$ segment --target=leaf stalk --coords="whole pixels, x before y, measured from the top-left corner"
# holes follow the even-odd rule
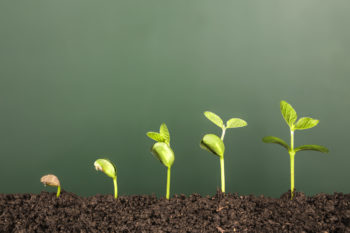
[[[225,134],[226,130],[225,126],[224,128],[223,126],[222,131],[221,139],[223,142]]]

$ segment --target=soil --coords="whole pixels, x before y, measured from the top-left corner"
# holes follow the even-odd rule
[[[334,193],[333,195],[327,194],[319,194],[309,197],[297,191],[295,198],[291,201],[289,191],[284,194],[279,198],[272,198],[261,196],[240,196],[236,194],[223,194],[218,191],[216,195],[203,197],[197,193],[189,196],[181,195],[175,195],[169,200],[158,198],[154,195],[120,196],[116,201],[112,195],[98,195],[90,197],[81,197],[63,190],[57,199],[55,193],[42,192],[38,194],[0,194],[0,232],[84,232],[141,232],[153,233],[168,232],[216,232],[220,233],[229,232],[316,232],[320,233],[341,232],[350,232],[350,194]]]

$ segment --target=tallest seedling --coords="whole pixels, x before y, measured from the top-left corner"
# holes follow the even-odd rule
[[[294,148],[294,130],[303,130],[315,127],[319,122],[319,120],[308,117],[302,117],[296,122],[297,118],[297,114],[293,107],[285,101],[281,101],[280,106],[281,112],[284,119],[288,125],[290,129],[290,146],[283,140],[277,137],[269,136],[263,138],[263,142],[268,143],[274,143],[278,144],[282,146],[288,150],[290,156],[291,190],[291,200],[294,196],[294,161],[295,153],[299,151],[306,150],[312,150],[327,153],[328,149],[325,147],[317,145],[305,145]]]
[[[203,113],[209,120],[222,129],[222,131],[221,138],[214,134],[206,134],[203,138],[200,143],[201,148],[202,148],[220,157],[221,180],[221,190],[224,194],[225,190],[225,183],[224,160],[224,155],[225,147],[223,142],[226,130],[226,129],[231,128],[236,128],[243,127],[247,125],[247,122],[241,119],[237,118],[232,118],[226,122],[226,125],[224,125],[223,120],[217,115],[211,112],[207,111]]]

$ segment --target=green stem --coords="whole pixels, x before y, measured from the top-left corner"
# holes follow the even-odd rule
[[[221,189],[224,194],[225,192],[225,180],[224,165],[224,157],[220,157],[220,161],[221,175]]]
[[[115,177],[114,179],[113,177],[114,189],[114,196],[116,200],[118,196],[117,183],[117,177]]]
[[[55,196],[59,197],[61,189],[60,185],[59,187],[58,185],[57,191],[57,195]]]
[[[222,130],[221,140],[223,141],[224,139],[226,129],[225,126]]]
[[[291,150],[289,151],[290,157],[290,165],[291,181],[291,200],[293,199],[294,195],[294,159],[295,155],[294,146],[294,130],[292,130],[290,131],[291,139]]]
[[[166,195],[166,199],[170,200],[169,199],[170,193],[170,179],[171,171],[169,166],[167,169],[167,180]]]
[[[221,190],[224,194],[225,192],[225,178],[224,161],[224,157],[222,157],[224,156],[220,157],[220,161],[221,177]],[[222,142],[224,139],[225,133],[226,129],[227,128],[223,127],[221,138]]]
[[[295,153],[290,153],[290,161],[291,177],[291,200],[293,199],[294,195],[294,157]]]

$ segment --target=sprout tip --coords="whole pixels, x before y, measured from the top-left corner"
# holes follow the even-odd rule
[[[96,162],[94,164],[96,170],[98,171],[102,171],[103,173],[103,170],[100,164]]]

